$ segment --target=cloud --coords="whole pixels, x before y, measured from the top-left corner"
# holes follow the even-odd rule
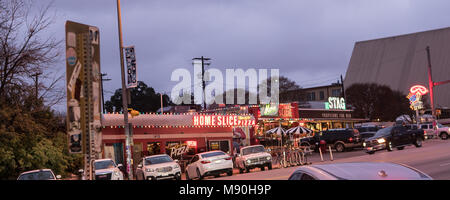
[[[350,0],[306,1],[282,0],[278,1],[262,0],[179,0],[175,1],[159,0],[138,0],[128,1],[122,0],[121,4],[124,41],[124,45],[135,45],[137,54],[138,78],[159,91],[169,92],[176,83],[169,80],[173,70],[181,67],[192,70],[191,58],[204,56],[212,58],[212,67],[224,70],[231,67],[248,68],[280,68],[280,75],[286,76],[302,85],[326,84],[328,79],[339,78],[339,74],[345,74],[355,42],[365,40],[445,27],[449,26],[450,14],[447,10],[450,2],[445,0],[423,1],[395,0],[371,1],[367,0],[357,1]],[[101,61],[102,71],[112,79],[105,87],[109,92],[121,87],[120,76],[117,25],[116,0],[78,1],[55,1],[54,5],[60,17],[55,25],[59,37],[64,38],[64,21],[71,20],[100,27],[101,35]],[[111,94],[105,93],[107,100]],[[49,1],[38,1],[43,4]]]

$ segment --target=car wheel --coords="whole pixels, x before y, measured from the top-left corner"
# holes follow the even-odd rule
[[[230,169],[227,173],[228,176],[232,176],[233,174],[233,169]]]
[[[417,136],[415,143],[414,141],[414,145],[418,148],[422,146],[422,138],[418,137]]]
[[[239,168],[239,172],[240,174],[244,173],[244,169],[243,169],[239,167],[238,170]]]
[[[447,140],[448,138],[448,134],[445,132],[444,132],[440,134],[440,138],[443,140]]]
[[[247,167],[245,167],[245,172],[248,173],[250,172],[250,169]]]
[[[387,151],[393,151],[392,143],[390,140],[387,144],[387,148],[386,146]]]
[[[198,168],[197,167],[196,173],[197,171],[198,180],[202,180],[203,178],[203,177],[200,172]]]
[[[404,146],[400,147],[397,147],[398,150],[403,150],[404,148]]]
[[[268,170],[272,170],[272,164],[270,162],[267,167],[268,167]]]
[[[259,168],[262,170],[260,171],[265,171],[265,167],[263,166]]]
[[[190,180],[190,179],[187,169],[185,175],[186,176],[186,180]]]
[[[336,151],[339,152],[343,152],[345,150],[345,146],[341,143],[337,143],[335,146]]]
[[[370,155],[375,153],[375,151],[369,151],[365,153],[369,154],[370,154]]]
[[[181,174],[176,174],[174,179],[177,180],[181,180]]]

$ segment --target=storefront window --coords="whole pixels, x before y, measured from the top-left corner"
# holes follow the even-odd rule
[[[343,126],[341,122],[333,122],[332,125],[333,123],[333,127],[334,129],[343,128]]]
[[[150,142],[152,143],[147,143],[147,149],[148,155],[154,155],[161,154],[161,151],[160,146],[161,148],[161,143],[159,142]]]
[[[166,153],[174,159],[183,160],[183,157],[189,157],[189,155],[195,155],[196,151],[195,152],[197,145],[197,141],[168,141],[170,142],[166,142],[166,148],[165,146],[166,152]]]
[[[209,143],[209,147],[211,151],[214,150],[220,150],[229,154],[230,154],[229,142],[228,140],[224,140],[222,141],[210,141]]]

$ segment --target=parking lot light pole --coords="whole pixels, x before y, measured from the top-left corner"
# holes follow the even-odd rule
[[[124,130],[126,138],[126,143],[127,165],[128,180],[133,180],[133,172],[131,152],[131,146],[133,139],[130,133],[129,125],[128,120],[128,93],[125,82],[124,60],[123,51],[122,27],[121,22],[120,0],[117,0],[117,5],[118,27],[119,41],[120,63],[121,70],[122,92],[122,102],[123,106],[124,122]]]

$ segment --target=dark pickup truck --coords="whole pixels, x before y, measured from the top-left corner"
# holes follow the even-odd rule
[[[342,152],[344,151],[362,147],[362,141],[360,137],[359,133],[357,129],[347,128],[343,128],[341,129],[332,129],[325,131],[319,133],[312,137],[303,138],[299,141],[301,146],[309,146],[316,151],[318,151],[320,140],[324,140],[327,146],[329,145],[333,148],[338,152]]]
[[[366,150],[366,153],[371,154],[375,153],[375,151],[385,149],[388,151],[392,151],[394,147],[399,150],[403,150],[405,146],[414,145],[418,148],[422,146],[422,142],[424,139],[424,131],[421,129],[411,129],[410,126],[397,125],[378,130],[374,136],[366,139],[364,143],[363,142],[363,146]]]

